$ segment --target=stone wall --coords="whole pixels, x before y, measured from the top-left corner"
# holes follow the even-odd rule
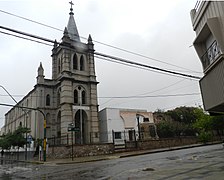
[[[193,137],[183,137],[179,138],[170,138],[154,140],[148,140],[136,142],[127,143],[126,146],[127,150],[146,150],[164,148],[194,144],[198,143],[198,139]],[[93,156],[98,155],[102,155],[114,153],[114,146],[111,142],[110,144],[99,144],[79,145],[74,145],[73,148],[73,157]],[[59,146],[55,147],[49,147],[47,151],[47,157],[50,158],[70,158],[72,154],[72,146]]]
[[[91,144],[89,145],[74,145],[73,148],[73,157],[93,156],[97,155],[101,155],[110,154],[114,152],[114,145],[112,144]],[[72,146],[58,146],[56,147],[49,147],[47,151],[47,157],[50,158],[67,158],[71,157],[72,153]]]
[[[167,148],[171,147],[187,145],[194,144],[198,143],[198,139],[193,137],[182,137],[180,138],[170,138],[154,140],[140,141],[137,144],[138,149],[143,150],[152,149]]]

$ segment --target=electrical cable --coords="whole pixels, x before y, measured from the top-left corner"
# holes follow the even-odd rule
[[[172,71],[165,69],[160,68],[148,65],[136,62],[121,58],[109,55],[104,54],[102,53],[94,52],[94,54],[100,56],[112,59],[116,61],[120,61],[124,63],[135,65],[142,67],[151,69],[164,72],[167,73],[181,76],[190,78],[195,79],[201,79],[201,77],[199,77],[191,75],[178,72]]]
[[[129,64],[146,68],[151,69],[158,71],[163,72],[170,74],[172,74],[185,77],[192,79],[202,79],[199,77],[182,73],[168,70],[152,66],[136,62],[121,58],[115,57],[116,56],[107,55],[102,53],[94,52],[94,54],[100,56],[112,59],[116,61],[119,61],[123,63]],[[38,36],[31,34],[29,34],[24,32],[9,28],[1,26],[0,27],[0,28],[20,34],[34,38],[44,41],[45,41],[56,44],[58,42],[49,39]]]
[[[124,99],[139,98],[149,98],[160,97],[158,98],[163,97],[169,97],[184,96],[189,96],[196,95],[200,95],[200,93],[190,93],[186,94],[177,94],[161,95],[154,95],[148,96],[150,95],[146,96],[118,96],[108,97],[110,96],[106,97],[107,96],[103,97],[97,97],[99,98],[106,99],[110,98],[117,99]]]
[[[179,66],[169,63],[163,61],[158,59],[153,58],[143,55],[139,53],[134,52],[118,47],[111,45],[95,40],[92,41],[102,45],[119,50],[127,53],[141,57],[152,60],[158,62],[168,65],[183,69],[188,70],[190,72],[196,73],[200,73],[201,74],[202,72],[193,71],[189,69]],[[55,30],[63,32],[63,30],[54,27],[34,20],[20,16],[6,11],[0,10],[0,12],[16,17],[30,22],[35,23],[39,25],[41,25]],[[88,39],[82,36],[78,36],[82,39],[83,39],[87,40]],[[76,36],[78,35],[74,34],[72,34]]]
[[[1,31],[0,32],[1,33],[7,35],[16,37],[22,39],[27,40],[38,43],[50,46],[51,46],[53,45],[49,44],[39,41],[28,38],[27,38],[20,36],[9,33],[8,33]]]

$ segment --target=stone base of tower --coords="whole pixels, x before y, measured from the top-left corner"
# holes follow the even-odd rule
[[[82,106],[78,106],[66,104],[65,104],[61,106],[61,131],[60,135],[61,135],[60,141],[61,145],[82,144],[93,144],[98,143],[100,142],[99,137],[99,129],[98,114],[97,109],[96,107]]]

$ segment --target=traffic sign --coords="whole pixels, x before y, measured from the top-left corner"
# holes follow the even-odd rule
[[[87,106],[79,106],[73,105],[73,110],[89,110],[91,109]]]
[[[27,142],[31,143],[30,142],[32,141],[32,137],[33,136],[29,135],[27,137]]]
[[[81,130],[80,129],[79,127],[68,127],[68,131],[73,131],[77,132]]]

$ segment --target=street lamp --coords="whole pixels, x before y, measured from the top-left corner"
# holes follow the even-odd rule
[[[74,124],[72,123],[71,122],[68,126],[68,131],[71,131],[71,135],[72,147],[72,162],[73,160],[73,138]]]
[[[140,124],[139,120],[140,116],[137,114],[136,116],[137,120],[138,130],[139,140],[141,140],[141,135],[140,128]]]
[[[4,86],[0,85],[0,86],[11,98],[11,100],[12,98],[14,102],[17,103],[18,103],[12,95],[8,92]]]

